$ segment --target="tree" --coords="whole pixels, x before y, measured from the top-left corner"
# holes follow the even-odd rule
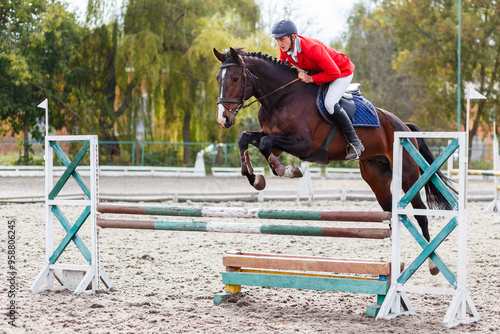
[[[200,43],[200,33],[209,43],[221,35],[227,37],[227,41],[239,41],[241,36],[252,35],[256,29],[256,23],[259,16],[258,9],[253,0],[228,1],[224,0],[194,1],[130,0],[127,5],[124,20],[124,40],[118,50],[117,73],[119,90],[123,91],[127,83],[133,80],[141,83],[141,89],[134,90],[133,107],[129,108],[124,116],[127,124],[135,124],[140,118],[146,126],[146,136],[157,140],[180,141],[184,142],[214,140],[217,136],[215,122],[213,127],[207,127],[208,114],[213,114],[217,94],[214,89],[217,85],[214,79],[217,64],[212,55],[194,50]],[[185,162],[190,157],[189,147],[185,147],[184,155]],[[128,136],[135,135],[136,129],[129,128]],[[213,44],[207,50],[211,53]],[[126,130],[124,125],[121,130]]]
[[[414,115],[415,120],[432,128],[442,130],[455,130],[455,125],[457,88],[461,90],[461,119],[465,120],[465,87],[472,83],[476,89],[488,97],[488,100],[478,100],[476,111],[471,117],[473,123],[470,132],[470,142],[481,124],[488,121],[493,106],[498,105],[499,97],[498,93],[500,57],[500,19],[499,15],[500,5],[499,1],[483,0],[474,1],[462,0],[462,55],[461,68],[462,84],[457,86],[457,66],[458,62],[457,43],[458,34],[457,25],[458,5],[456,0],[412,1],[382,0],[377,12],[385,26],[392,29],[394,39],[398,46],[398,55],[394,60],[394,68],[400,73],[407,73],[418,77],[423,84],[418,114]],[[468,125],[461,122],[463,128]]]
[[[72,85],[80,98],[78,109],[82,110],[95,132],[105,141],[117,141],[118,139],[115,133],[116,120],[120,118],[131,104],[133,91],[140,83],[134,78],[123,84],[124,89],[120,91],[120,96],[117,100],[117,89],[118,75],[116,70],[118,59],[119,30],[117,20],[106,23],[87,31],[82,43],[82,57],[79,68],[78,74],[73,77]],[[107,145],[108,154],[119,155],[120,149],[118,145]]]
[[[220,130],[215,121],[215,115],[218,86],[215,78],[219,65],[212,55],[212,48],[222,49],[232,46],[245,46],[252,51],[277,52],[268,42],[268,37],[260,32],[260,10],[253,0],[170,0],[128,0],[117,11],[116,0],[88,0],[87,18],[84,24],[78,23],[73,14],[67,12],[65,5],[56,0],[6,2],[0,5],[0,97],[3,103],[0,107],[0,119],[15,133],[23,132],[27,140],[30,133],[34,138],[42,138],[38,125],[44,113],[35,107],[45,96],[49,98],[51,128],[56,130],[66,128],[68,133],[95,133],[103,140],[136,140],[143,124],[144,138],[159,141],[235,141],[242,129],[257,128],[256,104],[243,113],[238,124],[228,131]],[[119,155],[119,147],[114,146],[108,153]],[[190,153],[187,149],[183,154],[186,162]]]
[[[36,108],[37,102],[42,102],[43,97],[55,96],[55,101],[51,99],[51,110],[55,110],[51,115],[51,126],[58,130],[70,122],[75,115],[57,112],[56,103],[60,96],[65,93],[68,87],[67,81],[71,73],[72,66],[77,57],[81,34],[81,30],[76,21],[73,14],[68,13],[63,5],[57,2],[43,0],[10,2],[0,4],[0,101],[0,118],[13,134],[23,132],[25,141],[24,152],[24,164],[29,163],[29,146],[27,141],[30,134],[35,138],[40,138],[41,134],[37,125],[43,116],[43,112]]]
[[[393,58],[397,55],[398,49],[393,37],[393,28],[382,24],[379,15],[361,2],[354,5],[348,19],[348,30],[342,38],[343,43],[338,42],[335,47],[340,50],[344,50],[356,67],[353,81],[361,83],[361,89],[363,93],[375,106],[380,107],[398,115],[402,120],[409,121],[417,107],[422,84],[418,78],[410,73],[398,73],[392,68]]]

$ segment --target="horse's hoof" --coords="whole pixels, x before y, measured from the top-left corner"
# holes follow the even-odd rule
[[[429,269],[429,270],[431,274],[431,275],[435,276],[439,274],[440,272],[440,270],[436,267],[432,268]]]
[[[257,174],[254,182],[253,185],[254,188],[259,191],[264,189],[266,185],[266,183],[265,179],[263,175]]]
[[[438,267],[431,261],[433,260],[428,259],[429,268],[430,274],[434,276],[438,275],[440,271]]]
[[[285,170],[285,172],[283,176],[291,178],[298,178],[303,177],[303,173],[302,172],[299,168],[292,164],[293,165],[288,165]]]
[[[439,270],[436,266],[436,268],[429,269],[430,272],[432,276],[437,276],[435,275],[439,274]]]

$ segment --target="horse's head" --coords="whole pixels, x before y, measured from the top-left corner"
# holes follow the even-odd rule
[[[217,122],[224,128],[230,128],[235,122],[236,116],[246,100],[252,96],[253,88],[251,80],[247,80],[248,76],[248,71],[242,58],[236,50],[231,47],[227,53],[220,53],[214,48],[213,52],[215,56],[221,63],[219,71],[217,75],[217,81],[219,85],[219,97],[217,102],[218,106],[217,117]]]

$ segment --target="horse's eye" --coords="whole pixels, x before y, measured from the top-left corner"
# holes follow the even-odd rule
[[[239,79],[239,77],[236,77],[232,79],[233,82],[237,82]]]

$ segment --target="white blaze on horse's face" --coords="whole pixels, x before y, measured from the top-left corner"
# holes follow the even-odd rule
[[[225,119],[223,114],[225,110],[224,106],[221,104],[219,104],[218,107],[217,118],[217,122],[222,126],[220,127],[225,128]],[[226,69],[225,68],[221,70],[221,73],[220,96],[218,97],[223,98],[223,87],[225,80],[226,73]]]
[[[225,119],[223,115],[225,109],[222,105],[218,105],[217,118],[217,122],[222,126],[220,127],[225,128]]]

